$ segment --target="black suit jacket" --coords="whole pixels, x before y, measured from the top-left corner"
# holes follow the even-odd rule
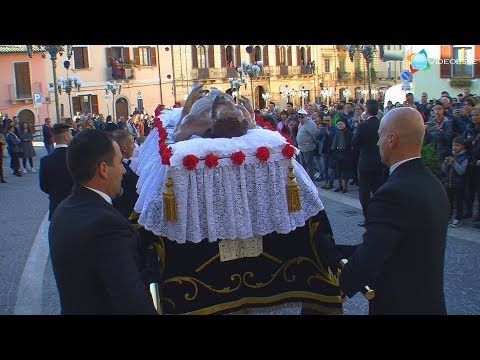
[[[121,185],[123,189],[123,195],[113,200],[114,207],[120,211],[124,217],[129,218],[139,195],[138,195],[136,186],[139,178],[137,174],[124,162],[122,162],[125,168],[126,172],[122,179]]]
[[[61,302],[62,314],[157,314],[140,273],[141,264],[138,233],[118,211],[98,194],[82,186],[76,186],[72,194],[58,206],[51,221],[49,231],[49,241],[51,258]]]
[[[73,180],[67,168],[66,156],[67,148],[63,147],[54,149],[52,153],[41,158],[39,175],[40,189],[44,192],[49,195],[50,204],[49,205],[49,220],[50,220],[57,206],[71,193],[73,185]]]
[[[356,132],[352,140],[352,145],[359,151],[358,170],[374,170],[381,169],[382,165],[378,145],[377,146],[378,138],[378,132],[380,121],[377,117],[372,117],[367,120],[359,124]]]
[[[109,132],[119,129],[118,125],[117,124],[112,122],[108,122],[105,126],[105,131],[109,131]]]
[[[363,236],[363,243],[357,246],[340,275],[340,287],[349,298],[367,284],[375,290],[376,296],[369,304],[371,314],[446,314],[444,295],[444,258],[449,217],[449,202],[445,191],[440,181],[430,170],[425,167],[421,159],[414,159],[401,164],[389,177],[373,196],[368,208],[366,218],[366,231]]]

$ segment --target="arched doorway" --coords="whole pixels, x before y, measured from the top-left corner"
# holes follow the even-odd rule
[[[35,127],[35,115],[31,110],[27,109],[22,109],[18,114],[20,124],[21,124],[26,121],[29,125],[30,129],[34,134],[36,130]]]
[[[128,103],[128,101],[123,97],[121,97],[116,100],[115,105],[115,112],[116,120],[120,118],[122,116],[124,117],[125,121],[129,118]]]
[[[262,110],[266,108],[266,101],[262,95],[266,94],[265,93],[265,89],[262,87],[264,86],[257,86],[257,88],[255,90],[255,96],[256,100],[255,103],[258,104],[258,109]]]

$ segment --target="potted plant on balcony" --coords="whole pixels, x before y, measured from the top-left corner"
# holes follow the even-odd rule
[[[464,79],[451,79],[449,83],[450,86],[455,87],[469,87],[473,84],[472,83],[471,79],[467,79],[463,78]]]
[[[341,68],[337,68],[337,76],[339,80],[341,80],[348,79],[350,76],[350,72],[345,71],[340,69]]]
[[[118,65],[126,69],[129,69],[131,72],[127,79],[134,79],[135,77],[134,68],[138,68],[138,65],[137,65],[135,60],[131,59],[133,60],[129,60],[126,62]]]

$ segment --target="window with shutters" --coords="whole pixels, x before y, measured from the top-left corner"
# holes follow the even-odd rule
[[[474,66],[473,62],[474,58],[474,54],[472,46],[455,46],[454,44],[452,55],[453,58],[451,62],[452,78],[473,78],[473,70]]]
[[[234,67],[234,50],[232,46],[227,46],[226,49],[226,61],[227,67]]]
[[[138,47],[138,54],[139,56],[137,65],[142,66],[151,66],[152,64],[151,65],[150,47]]]
[[[128,48],[122,47],[113,46],[109,49],[111,49],[111,59],[109,59],[110,61],[113,59],[121,59],[120,63],[126,63],[126,60],[129,59],[129,56],[127,56]],[[107,66],[111,66],[111,62],[110,64]]]
[[[89,95],[72,96],[72,100],[73,112],[75,114],[81,113],[88,114],[88,113],[99,114],[98,99],[97,95],[93,95],[87,94]]]
[[[286,54],[285,47],[281,46],[279,49],[279,65],[282,66],[286,66]]]
[[[78,45],[73,47],[73,55],[72,60],[73,58],[73,64],[72,64],[74,69],[85,69],[89,68],[89,59],[88,46]]]
[[[330,59],[328,58],[324,58],[324,68],[326,73],[330,73]]]
[[[15,98],[18,99],[32,98],[31,85],[30,75],[29,62],[15,62],[14,64]]]
[[[198,64],[198,68],[207,68],[207,64],[206,51],[205,46],[198,46],[197,53]]]
[[[354,59],[354,69],[356,74],[360,72],[361,70],[360,64],[360,60],[358,59]]]

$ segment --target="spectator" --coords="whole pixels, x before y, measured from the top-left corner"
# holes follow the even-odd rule
[[[4,132],[3,128],[0,128],[0,182],[2,183],[6,183],[3,168],[3,159],[4,149],[6,144],[5,137],[3,133]]]
[[[442,163],[443,183],[447,192],[450,204],[450,217],[452,216],[454,204],[456,212],[454,220],[450,223],[451,227],[458,227],[462,225],[463,211],[463,204],[465,195],[466,181],[466,170],[468,163],[468,155],[465,146],[465,139],[457,136],[452,142],[453,150],[451,156],[447,156]]]
[[[14,127],[13,124],[7,125],[7,133],[6,137],[7,149],[9,154],[11,158],[10,167],[12,171],[15,176],[21,177],[22,175],[20,171],[20,164],[19,159],[21,155],[21,142],[17,135],[15,135],[14,131]]]
[[[44,123],[42,126],[42,133],[43,137],[44,145],[47,151],[47,155],[54,151],[54,138],[51,125],[51,120],[50,118],[46,118]]]
[[[33,145],[33,134],[30,129],[28,122],[23,122],[21,129],[19,133],[19,138],[21,142],[22,154],[23,173],[26,174],[27,172],[27,158],[30,165],[30,172],[37,173],[33,165],[33,157],[37,156]]]

